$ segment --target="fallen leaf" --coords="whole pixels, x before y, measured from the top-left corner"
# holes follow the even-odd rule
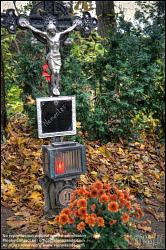
[[[41,186],[37,184],[37,185],[34,186],[34,190],[37,191],[41,191],[42,189],[42,187]]]
[[[95,171],[90,172],[90,173],[95,179],[97,176],[99,174]]]
[[[14,213],[16,216],[21,216],[26,217],[30,216],[30,213],[26,211],[22,211]]]
[[[55,232],[55,228],[51,225],[45,225],[44,224],[43,229],[46,233],[47,234],[51,234]]]
[[[102,181],[105,183],[108,182],[110,177],[108,176],[110,175],[106,174],[102,177]]]
[[[157,203],[146,198],[145,198],[144,202],[145,200],[145,204],[156,206],[160,207],[160,204]]]
[[[152,196],[151,191],[148,187],[145,187],[143,194],[147,197],[151,197]]]
[[[84,174],[80,175],[80,181],[85,184],[88,184],[88,180],[86,176],[87,175],[82,175]]]
[[[148,163],[149,161],[149,157],[147,156],[143,156],[142,158],[145,163]]]
[[[34,193],[33,191],[29,197],[31,199],[39,200],[43,198],[42,197],[41,193],[34,191]]]
[[[152,230],[152,228],[148,226],[142,226],[139,224],[138,223],[137,228],[146,232],[151,232]]]
[[[81,122],[77,122],[76,124],[76,128],[81,128]]]
[[[115,173],[113,177],[113,178],[115,181],[122,180],[122,174],[119,174]]]
[[[157,221],[165,221],[165,216],[164,212],[157,212],[154,208],[150,207],[148,207],[144,209],[146,210],[146,211],[152,214]]]
[[[25,221],[18,221],[14,220],[16,221],[8,220],[7,219],[7,224],[13,229],[17,229],[23,227],[21,226],[25,226],[27,222]]]
[[[148,239],[155,239],[157,235],[156,233],[153,233],[148,235]]]

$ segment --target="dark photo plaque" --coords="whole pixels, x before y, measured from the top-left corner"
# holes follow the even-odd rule
[[[38,137],[41,138],[60,136],[68,135],[72,135],[76,134],[76,115],[75,100],[75,96],[62,96],[60,97],[52,97],[38,98],[36,99],[37,107],[38,130]]]

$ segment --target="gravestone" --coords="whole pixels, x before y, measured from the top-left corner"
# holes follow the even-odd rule
[[[30,29],[38,40],[46,45],[48,53],[46,58],[51,72],[51,84],[53,85],[51,97],[36,98],[37,106],[38,130],[39,139],[40,138],[52,137],[54,142],[49,145],[45,145],[42,147],[43,157],[43,168],[45,175],[43,178],[39,179],[39,183],[43,188],[45,200],[45,205],[44,209],[48,216],[52,218],[64,207],[66,207],[70,199],[72,192],[76,186],[76,181],[80,175],[86,171],[85,164],[85,147],[75,142],[60,142],[61,136],[72,135],[76,134],[76,117],[75,96],[60,96],[59,79],[59,73],[61,66],[61,59],[59,49],[62,40],[66,39],[68,32],[75,30],[80,32],[82,36],[86,37],[90,34],[91,30],[97,26],[97,20],[91,17],[89,12],[82,13],[82,17],[69,15],[67,7],[58,1],[41,1],[33,6],[29,16],[25,15],[16,15],[14,9],[9,9],[4,13],[1,14],[1,26],[7,29],[9,32],[14,34],[18,28],[23,29]]]

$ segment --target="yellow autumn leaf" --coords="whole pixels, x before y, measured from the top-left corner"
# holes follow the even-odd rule
[[[42,197],[41,193],[34,191],[34,193],[33,191],[29,197],[31,199],[39,200],[43,198]]]
[[[152,191],[147,187],[145,187],[143,194],[147,197],[151,197],[152,196],[150,192]]]
[[[6,196],[11,196],[9,197],[13,196],[14,193],[15,195],[16,189],[15,185],[11,183],[12,184],[7,185],[7,191],[5,193]]]
[[[20,145],[25,143],[27,139],[26,139],[23,137],[17,137],[17,143],[19,147]]]
[[[18,204],[20,201],[20,197],[18,196],[14,197],[13,196],[12,202]]]
[[[85,184],[88,184],[88,180],[86,176],[87,175],[82,175],[84,174],[80,175],[80,181]]]
[[[146,232],[151,232],[152,230],[153,229],[149,226],[142,226],[139,224],[138,223],[137,228]]]
[[[76,128],[81,128],[81,122],[77,122],[76,124]]]
[[[34,186],[34,190],[37,191],[41,191],[42,189],[42,187],[41,186],[37,184],[37,185]]]
[[[98,174],[96,171],[91,171],[93,172],[90,172],[93,177],[96,178]]]
[[[33,99],[31,95],[30,95],[26,97],[26,103],[30,105],[34,105],[36,103],[35,99]]]
[[[140,147],[140,149],[143,149],[141,150],[145,149],[145,145],[143,144],[141,144]]]
[[[120,154],[120,155],[124,153],[123,149],[120,147],[118,148],[118,152],[116,153]]]
[[[155,239],[157,235],[156,233],[151,233],[153,234],[148,235],[148,239]]]
[[[37,157],[37,158],[41,156],[41,151],[39,151],[31,153],[36,157]]]
[[[105,157],[109,159],[110,155],[110,154],[109,150],[105,147],[107,146],[103,146],[99,147],[97,151],[100,153],[102,153]]]
[[[102,177],[102,181],[105,183],[107,183],[109,180],[109,176],[110,175],[106,174]]]
[[[37,162],[33,162],[30,168],[30,172],[33,174],[36,174],[38,172],[39,168],[39,166]]]
[[[117,180],[122,180],[122,176],[123,178],[122,174],[117,174],[115,173],[113,177],[115,179],[113,180],[119,181]]]
[[[40,201],[42,200],[38,201],[35,201],[35,207],[38,208],[38,209],[43,207],[44,205],[44,201]]]

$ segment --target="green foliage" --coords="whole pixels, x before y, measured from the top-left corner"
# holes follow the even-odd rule
[[[116,32],[110,31],[110,36],[106,39],[102,40],[95,31],[87,38],[81,38],[79,32],[73,32],[69,35],[72,41],[72,47],[61,46],[62,59],[61,78],[61,95],[76,95],[77,104],[77,121],[81,122],[81,132],[92,140],[98,139],[103,140],[134,139],[139,139],[142,130],[147,130],[162,136],[165,125],[164,88],[164,41],[165,37],[164,24],[164,1],[151,1],[143,2],[139,1],[140,8],[136,11],[134,23],[124,21],[123,12],[116,16],[117,28]],[[31,32],[25,32],[26,35],[21,39],[20,48],[20,53],[14,55],[10,52],[9,48],[11,36],[4,38],[8,41],[3,40],[3,46],[5,66],[5,77],[8,88],[10,92],[8,102],[13,103],[15,96],[18,104],[18,91],[17,95],[11,93],[17,92],[15,84],[22,90],[22,100],[24,104],[24,110],[28,113],[31,124],[36,126],[36,110],[35,105],[29,99],[44,96],[49,96],[47,83],[41,78],[42,70],[42,66],[45,62],[45,53],[44,46],[39,42],[35,44],[30,43],[33,36]],[[13,35],[11,39],[16,39]],[[9,111],[10,114],[14,111]]]
[[[135,24],[125,21],[122,12],[117,18],[118,27],[116,32],[111,32],[107,42],[103,43],[99,37],[94,33],[86,40],[78,37],[80,35],[73,35],[73,45],[70,56],[65,61],[63,67],[63,75],[62,79],[63,85],[63,93],[76,94],[77,98],[77,120],[81,122],[83,131],[87,131],[90,139],[100,139],[104,140],[124,138],[127,139],[139,139],[142,130],[147,130],[161,135],[165,125],[164,96],[164,39],[163,2],[156,2],[152,3],[148,6],[141,2],[142,9],[136,12],[135,19]]]
[[[7,116],[9,117],[15,114],[15,113],[19,113],[23,112],[23,103],[20,99],[21,93],[22,95],[22,90],[15,84],[14,84],[8,89],[6,101],[7,101]]]
[[[5,90],[6,94],[6,106],[7,116],[9,117],[17,112],[22,112],[23,110],[23,104],[20,96],[22,92],[21,88],[18,87],[16,83],[16,77],[17,73],[16,66],[17,62],[15,59],[15,54],[11,49],[11,43],[16,39],[16,35],[9,35],[7,31],[3,29],[1,30],[2,38],[2,44],[1,42],[2,50],[2,56],[4,71]]]

